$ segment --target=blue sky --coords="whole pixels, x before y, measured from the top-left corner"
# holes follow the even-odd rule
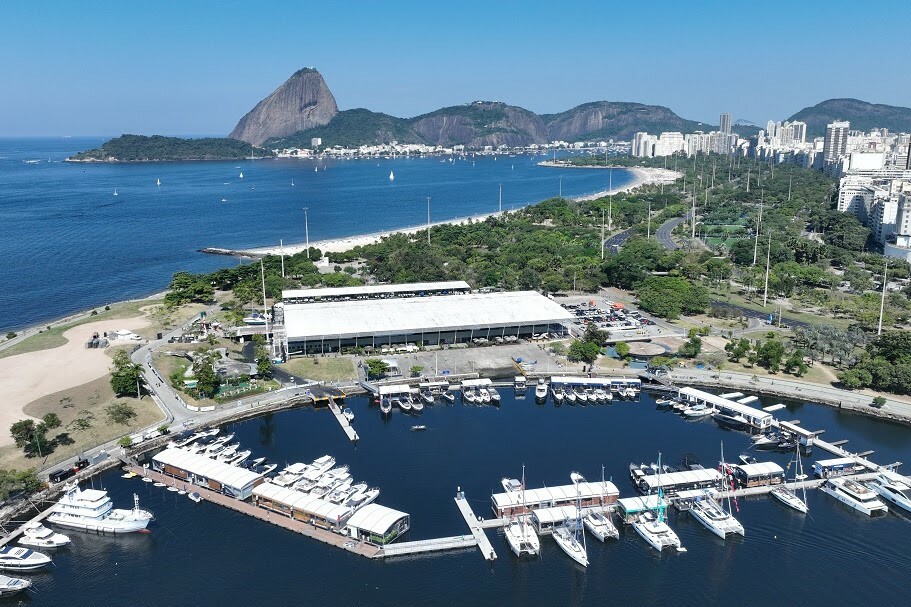
[[[241,116],[300,67],[313,66],[322,72],[341,109],[362,107],[408,117],[474,99],[502,100],[541,113],[559,112],[584,102],[604,99],[663,104],[686,118],[714,122],[722,111],[763,124],[768,118],[783,119],[804,107],[832,97],[850,97],[896,105],[911,105],[911,80],[908,76],[911,39],[903,28],[911,21],[911,2],[670,2],[418,2],[282,2],[237,0],[222,2],[6,1],[0,7],[0,135],[227,134]]]

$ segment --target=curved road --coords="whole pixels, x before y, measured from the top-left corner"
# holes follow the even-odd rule
[[[670,250],[676,250],[680,248],[673,240],[671,236],[672,231],[686,220],[686,217],[676,217],[665,222],[656,230],[656,236],[661,245]]]

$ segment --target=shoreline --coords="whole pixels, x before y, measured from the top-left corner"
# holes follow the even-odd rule
[[[569,199],[579,202],[595,200],[607,196],[634,190],[644,185],[672,183],[683,174],[669,170],[644,167],[571,167],[575,168],[615,168],[630,172],[633,176],[633,180],[625,185]],[[427,224],[382,231],[310,242],[310,247],[319,249],[322,253],[341,253],[356,247],[376,244],[384,238],[399,234],[413,234],[427,229]],[[281,247],[271,246],[237,249],[218,247],[207,247],[199,250],[203,253],[239,257],[256,258],[268,255],[291,255],[303,252],[306,248],[306,243],[290,243]],[[430,224],[431,229],[446,225],[463,225],[470,222],[481,222],[491,217],[503,216],[533,205],[524,205],[512,210],[467,216],[434,222]],[[570,165],[555,164],[551,161],[542,161],[538,166],[563,168]]]

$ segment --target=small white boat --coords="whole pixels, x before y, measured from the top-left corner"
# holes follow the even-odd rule
[[[551,390],[551,394],[552,398],[556,404],[562,404],[564,400],[565,396],[562,388],[554,387],[552,386]]]
[[[115,187],[113,194],[114,197],[115,195],[115,197],[119,195]]]
[[[607,393],[603,388],[599,388],[594,390],[594,396],[596,401],[600,403],[606,403],[608,399],[607,398]]]
[[[491,403],[495,405],[499,405],[501,401],[501,397],[498,391],[495,388],[491,387],[488,390],[490,398]]]
[[[13,596],[26,590],[32,585],[31,581],[23,579],[0,575],[0,598],[3,598]]]
[[[239,177],[241,179],[245,178],[244,177],[243,172],[240,172]]]
[[[250,465],[251,467],[255,467],[263,465],[267,460],[267,457],[261,457],[251,460]]]
[[[490,392],[485,387],[480,388],[478,393],[479,397],[481,403],[487,404],[491,402],[491,397]]]
[[[22,571],[32,571],[46,567],[52,563],[52,559],[46,555],[27,548],[6,546],[0,549],[0,569]]]
[[[22,545],[39,548],[55,548],[64,546],[71,543],[70,538],[65,535],[56,533],[39,522],[33,521],[26,525],[23,534],[17,542]]]
[[[395,177],[393,171],[390,171],[389,178],[390,181],[394,181]]]
[[[710,531],[722,539],[726,538],[730,534],[746,535],[742,525],[728,512],[707,492],[703,498],[693,503],[689,511],[698,521]]]
[[[536,386],[535,391],[535,398],[539,401],[543,402],[547,400],[548,386],[546,382],[543,378],[540,378]]]
[[[202,497],[199,493],[194,491],[187,494],[187,497],[192,501],[196,503],[203,501]]]
[[[398,400],[400,409],[404,412],[408,412],[412,410],[412,405],[410,397],[406,396]]]
[[[895,506],[903,510],[907,513],[911,514],[911,488],[906,483],[891,477],[885,474],[882,474],[872,481],[869,485],[879,496]]]
[[[389,415],[392,410],[392,404],[389,399],[382,398],[380,402],[380,410],[383,415]]]
[[[683,416],[689,418],[694,419],[708,416],[714,414],[714,409],[705,405],[700,403],[688,408],[684,409]]]
[[[566,401],[567,402],[572,404],[576,404],[575,403],[577,399],[575,392],[570,388],[562,390]]]
[[[579,541],[576,531],[565,525],[554,528],[553,538],[561,549],[576,562],[584,567],[588,567],[588,559],[583,535],[583,541]]]
[[[411,427],[411,431],[413,432],[422,431],[427,429],[427,425],[412,425]]]
[[[591,511],[583,518],[583,522],[586,529],[600,541],[605,542],[608,538],[619,539],[619,533],[616,527],[610,519],[609,516],[597,511]]]
[[[156,185],[160,187],[161,183],[160,179],[159,177],[156,181]]]
[[[888,508],[877,496],[875,492],[861,483],[852,479],[840,478],[830,478],[819,488],[824,492],[834,497],[852,508],[869,516],[883,515],[888,512]]]
[[[477,398],[475,394],[473,389],[468,388],[462,390],[462,398],[464,402],[473,403],[477,402]]]
[[[445,391],[440,393],[440,397],[448,403],[452,405],[455,401],[455,397],[452,393],[448,391]]]
[[[355,415],[351,409],[349,408],[345,408],[342,412],[342,413],[345,418],[349,423],[354,421],[355,417]]]
[[[420,398],[423,400],[425,404],[429,405],[433,405],[434,401],[434,396],[429,390],[425,390],[420,393]]]
[[[580,387],[576,387],[571,390],[575,396],[575,399],[580,403],[587,403],[588,397],[585,390]]]
[[[250,450],[244,450],[239,452],[238,452],[232,457],[225,462],[235,466],[241,466],[250,455],[251,455],[252,451]]]
[[[412,398],[411,401],[412,411],[416,413],[420,413],[424,410],[425,406],[420,398]]]

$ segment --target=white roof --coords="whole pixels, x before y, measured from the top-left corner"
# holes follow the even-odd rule
[[[717,469],[711,468],[712,469],[690,470],[657,475],[659,474],[646,475],[641,477],[641,482],[645,483],[651,490],[657,490],[658,486],[665,487],[681,484],[704,483],[710,481],[721,481],[722,475]]]
[[[577,496],[584,500],[605,496],[618,496],[619,492],[616,486],[611,481],[605,481],[603,485],[599,482],[584,482],[578,483],[578,494],[576,485],[569,485],[531,489],[526,489],[524,499],[529,508],[537,504],[559,502],[571,502],[577,499]],[[522,505],[522,491],[517,491],[493,494],[492,500],[496,508],[518,507]]]
[[[364,286],[318,288],[308,289],[282,290],[283,299],[335,297],[354,297],[371,295],[399,293],[417,293],[429,291],[470,290],[470,285],[463,281],[446,281],[444,282],[429,282],[398,284],[368,285]]]
[[[791,432],[808,438],[812,437],[815,438],[817,432],[810,431],[803,428],[799,426],[792,422],[780,421],[779,426]]]
[[[399,520],[405,517],[410,516],[407,513],[395,510],[375,503],[371,503],[362,507],[354,513],[348,521],[347,525],[363,531],[382,536]]]
[[[298,511],[330,521],[341,522],[351,515],[352,511],[350,507],[338,505],[303,492],[287,487],[282,487],[269,483],[265,483],[253,489],[253,495],[279,503]]]
[[[488,378],[480,378],[478,379],[465,379],[461,381],[461,385],[464,389],[464,387],[488,387],[492,385],[492,380]]]
[[[380,385],[378,388],[378,395],[391,395],[408,394],[412,392],[411,386],[407,384],[394,384],[390,385]]]
[[[586,377],[567,376],[553,376],[550,383],[563,384],[588,385],[595,386],[605,386],[618,383],[635,384],[641,384],[641,380],[637,378],[615,377],[590,378]]]
[[[657,494],[618,499],[617,503],[624,512],[631,514],[641,512],[648,510],[654,510],[658,508],[659,498]]]
[[[721,407],[741,414],[751,419],[772,419],[772,414],[731,400],[689,387],[685,387],[678,390],[682,394],[689,395],[704,401],[717,407]]]
[[[477,327],[509,327],[521,325],[546,324],[571,321],[572,317],[565,309],[535,291],[470,294],[405,298],[314,302],[307,304],[289,304],[285,306],[285,324],[288,341],[295,341],[364,336],[399,335],[435,331],[447,331]]]
[[[741,471],[748,476],[758,476],[781,475],[785,472],[779,465],[773,462],[759,462],[751,464],[742,464],[733,466]]]
[[[576,508],[573,506],[564,506],[560,507],[544,508],[533,511],[533,517],[538,520],[539,524],[550,524],[561,523],[567,520],[577,518]]]
[[[258,480],[263,478],[261,474],[201,455],[189,452],[179,448],[168,448],[153,457],[155,461],[173,466],[209,480],[213,480],[238,490],[242,490]]]
[[[821,467],[831,466],[850,465],[854,465],[858,461],[854,458],[847,457],[843,458],[837,458],[824,460],[820,460],[816,461],[814,465]]]

